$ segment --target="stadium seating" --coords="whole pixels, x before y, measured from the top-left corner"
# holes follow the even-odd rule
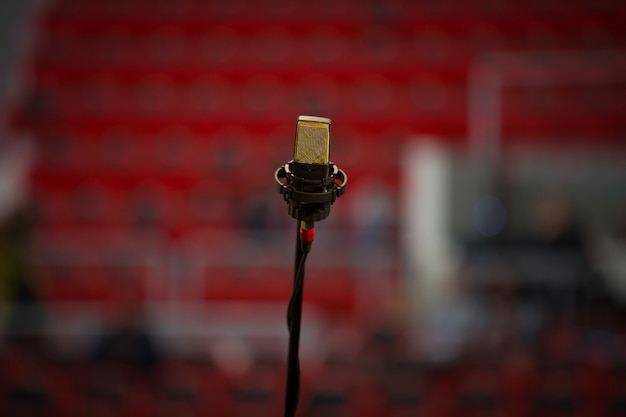
[[[626,47],[626,9],[617,1],[468,2],[461,0],[433,1],[370,1],[347,0],[258,2],[246,0],[104,1],[50,0],[41,19],[33,67],[32,89],[14,116],[14,129],[31,133],[38,147],[38,162],[31,176],[39,221],[35,247],[46,303],[85,302],[100,306],[117,302],[131,292],[143,301],[287,302],[291,286],[292,262],[270,247],[292,233],[279,195],[270,196],[273,170],[290,159],[295,118],[300,114],[328,115],[333,121],[333,157],[349,174],[354,186],[382,175],[391,195],[400,190],[399,166],[402,144],[415,134],[433,134],[451,146],[466,147],[470,71],[477,58],[493,52],[534,52],[566,49],[589,51],[590,72],[597,52]],[[505,357],[490,369],[471,364],[454,364],[449,369],[401,364],[386,373],[398,380],[356,379],[350,367],[322,367],[346,384],[326,388],[327,377],[305,379],[301,403],[304,416],[454,415],[600,415],[604,412],[624,413],[624,368],[611,370],[593,363],[538,370],[531,359]],[[53,404],[58,416],[86,415],[95,410],[121,416],[186,415],[276,416],[281,408],[282,387],[263,373],[231,382],[211,365],[167,358],[159,390],[152,391],[143,385],[100,384],[62,362],[46,362],[46,381],[17,381],[33,360],[17,352],[4,352],[0,386],[20,388],[2,397],[2,406],[11,410]],[[503,135],[509,140],[565,142],[572,139],[608,141],[626,132],[622,109],[625,79],[597,88],[504,86],[501,94]],[[320,248],[329,264],[307,272],[306,299],[333,318],[354,316],[359,284],[358,260],[329,247]],[[349,226],[337,229],[339,243],[356,234]],[[399,267],[396,262],[379,276],[397,278]],[[345,221],[349,209],[339,207],[337,215]]]

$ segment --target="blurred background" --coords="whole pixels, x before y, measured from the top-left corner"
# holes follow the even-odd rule
[[[306,268],[301,346],[302,390],[298,416],[619,416],[626,414],[626,113],[626,7],[618,0],[546,0],[525,2],[440,0],[227,1],[169,0],[152,1],[6,0],[0,7],[0,416],[273,416],[282,414],[287,346],[286,308],[292,285],[295,223],[273,185],[273,171],[292,158],[296,119],[301,113],[332,118],[331,157],[350,177],[349,189],[322,223]]]

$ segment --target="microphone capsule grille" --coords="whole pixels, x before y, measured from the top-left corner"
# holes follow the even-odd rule
[[[325,165],[329,164],[330,134],[330,119],[312,116],[299,116],[297,124],[294,157],[294,161],[299,163]]]

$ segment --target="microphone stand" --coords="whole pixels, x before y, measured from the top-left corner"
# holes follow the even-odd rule
[[[301,324],[304,277],[304,268],[307,256],[310,251],[314,237],[314,222],[325,219],[329,214],[331,205],[346,192],[347,180],[346,173],[333,164],[329,163],[330,173],[326,178],[318,180],[306,180],[293,174],[293,160],[277,169],[274,175],[276,189],[281,194],[288,205],[288,213],[298,221],[294,267],[293,290],[288,309],[287,320],[290,335],[287,362],[287,375],[285,401],[285,417],[295,417],[300,391],[299,347]]]
[[[285,417],[294,417],[299,397],[300,380],[299,349],[304,281],[304,266],[303,261],[305,254],[302,248],[302,243],[300,235],[300,223],[298,220],[296,230],[296,240],[292,302],[288,317],[289,335],[289,343],[287,363],[287,374],[285,400]]]

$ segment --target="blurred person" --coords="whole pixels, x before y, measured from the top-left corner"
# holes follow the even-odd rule
[[[159,372],[162,356],[156,340],[145,323],[143,311],[136,292],[131,288],[115,307],[114,318],[96,337],[89,356],[91,363],[84,376],[81,388],[81,409],[82,415],[98,416],[141,415],[153,406],[153,398],[159,387]]]
[[[574,212],[570,203],[561,193],[554,191],[552,192],[546,192],[538,201],[533,214],[534,227],[533,234],[531,238],[536,245],[542,246],[548,249],[572,249],[578,252],[584,252],[584,234],[579,220],[575,217]]]
[[[1,372],[0,383],[4,396],[0,406],[0,415],[15,416],[36,416],[45,415],[51,408],[51,399],[46,372],[42,372],[44,365],[44,357],[49,353],[42,338],[45,315],[41,302],[40,290],[35,269],[30,260],[28,251],[33,225],[33,217],[29,207],[23,206],[0,226],[0,317],[4,322],[4,332],[6,337],[0,345],[0,366]]]
[[[6,331],[14,340],[29,347],[37,347],[45,316],[41,302],[41,296],[36,274],[28,253],[33,225],[32,213],[28,207],[22,207],[0,227],[0,318],[4,318]]]
[[[616,220],[615,225],[610,231],[603,233],[596,240],[593,249],[594,255],[604,279],[607,287],[610,291],[612,300],[626,307],[626,205],[620,210]]]
[[[359,242],[364,248],[375,247],[389,247],[392,240],[391,231],[394,215],[394,202],[390,187],[376,180],[371,180],[364,183],[355,189],[351,190],[351,208],[356,230],[357,238]]]
[[[116,312],[117,316],[113,322],[96,339],[92,358],[99,363],[119,364],[130,370],[148,374],[156,370],[160,362],[161,356],[156,340],[149,330],[145,322],[141,306],[135,295],[126,296],[120,303]]]
[[[592,274],[592,266],[590,261],[589,252],[590,245],[581,219],[576,216],[570,201],[559,191],[544,192],[538,201],[533,214],[534,226],[528,243],[531,250],[536,248],[539,262],[534,265],[529,261],[538,277],[542,280],[539,284],[539,290],[548,314],[573,312],[577,305],[587,302],[589,298],[602,291],[600,280]]]
[[[582,361],[602,366],[611,366],[626,360],[626,352],[623,347],[626,339],[626,329],[622,319],[626,310],[626,205],[619,210],[611,229],[602,233],[596,233],[592,242],[591,253],[594,266],[596,270],[594,275],[595,281],[594,286],[587,289],[586,303],[581,306],[578,314],[580,335],[577,346],[577,353]]]
[[[265,241],[270,237],[271,209],[271,202],[274,198],[270,200],[269,196],[274,197],[267,189],[262,192],[254,193],[243,202],[240,216],[247,234],[250,238]]]

